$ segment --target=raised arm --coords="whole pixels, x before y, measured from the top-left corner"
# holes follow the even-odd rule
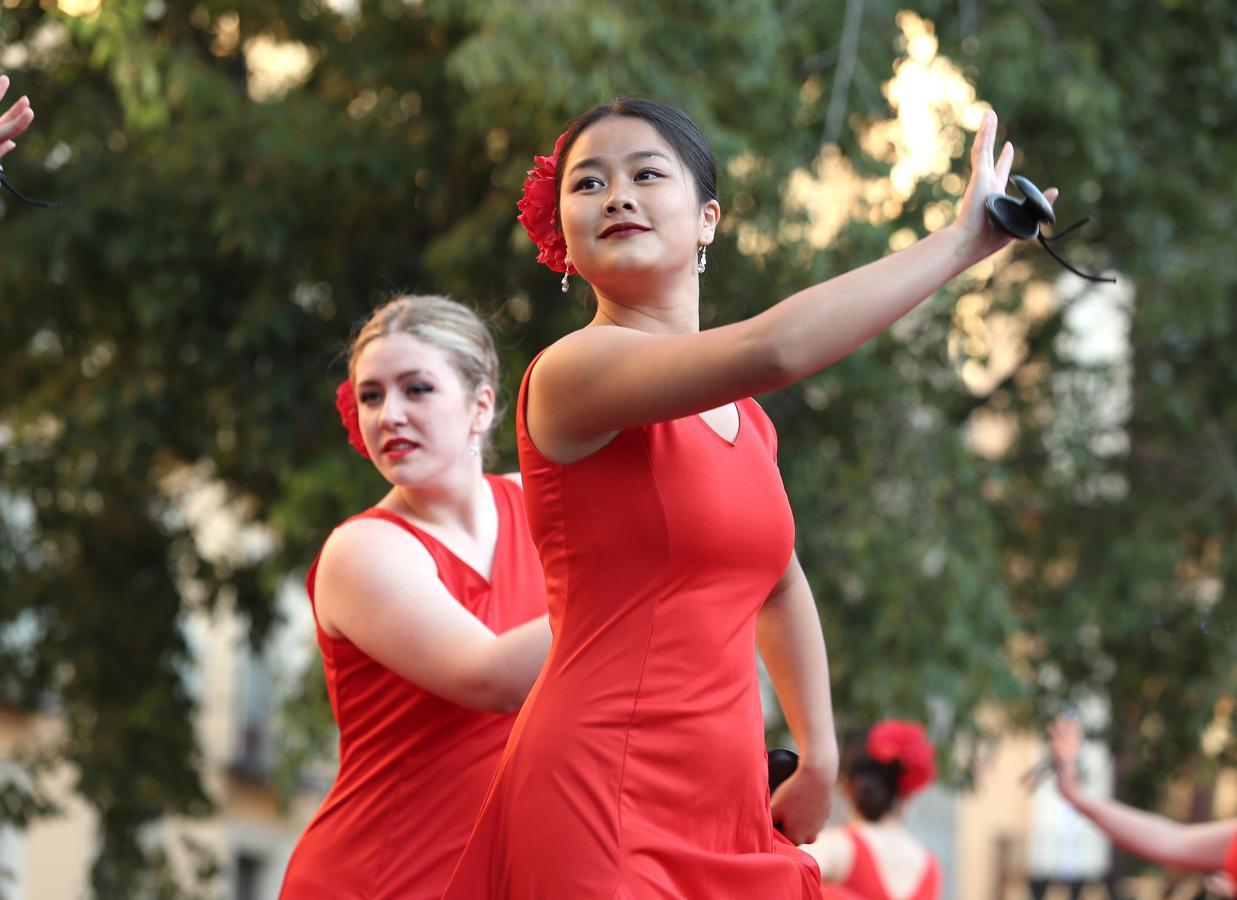
[[[1185,824],[1108,799],[1089,795],[1082,791],[1077,779],[1077,760],[1083,737],[1081,726],[1075,718],[1061,717],[1049,728],[1058,786],[1063,796],[1116,843],[1130,852],[1157,863],[1206,872],[1221,869],[1228,846],[1237,835],[1237,818],[1208,823]]]
[[[488,627],[461,606],[439,580],[433,559],[421,543],[389,523],[362,518],[340,527],[326,543],[318,568],[315,587],[316,611],[321,628],[334,636],[343,635],[369,656],[425,690],[463,706],[493,712],[506,712],[519,708],[536,678],[548,651],[551,636],[545,615],[496,636]]]
[[[0,159],[16,147],[15,139],[27,130],[34,118],[34,114],[27,96],[22,96],[15,102],[0,117]],[[10,78],[6,75],[0,75],[0,101],[2,101],[10,85]]]
[[[813,840],[829,817],[838,767],[838,751],[832,712],[827,654],[819,618],[809,585],[795,554],[757,617],[757,643],[800,754],[800,763],[794,774],[777,789],[770,802],[773,818],[791,841],[798,844]]]
[[[998,118],[989,110],[973,143],[971,176],[956,221],[906,249],[791,295],[762,313],[739,323],[692,333],[656,333],[656,328],[589,327],[567,336],[547,350],[533,371],[528,416],[534,440],[552,445],[601,444],[618,430],[706,411],[738,399],[787,385],[834,363],[900,318],[949,280],[1011,240],[988,221],[982,202],[989,193],[1003,190],[1014,158],[1012,145],[1007,143],[996,161],[992,156]],[[703,230],[711,237],[710,208],[705,207]],[[1055,200],[1055,188],[1044,193]]]

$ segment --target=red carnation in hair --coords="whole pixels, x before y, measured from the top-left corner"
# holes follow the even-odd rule
[[[569,133],[565,132],[557,139],[552,156],[534,156],[535,167],[529,170],[524,185],[523,195],[517,205],[520,211],[518,219],[539,250],[537,261],[546,265],[553,271],[564,272],[568,267],[565,239],[556,222],[557,198],[555,186],[555,175],[562,147]]]
[[[920,724],[902,720],[890,719],[879,723],[870,730],[866,746],[867,754],[881,763],[898,763],[901,769],[898,780],[898,796],[905,798],[932,782],[936,773],[933,745],[927,739],[924,728]]]
[[[359,421],[359,411],[353,386],[349,378],[337,386],[336,399],[336,406],[343,424],[348,434],[349,443],[359,454],[369,460],[370,455],[363,441]]]

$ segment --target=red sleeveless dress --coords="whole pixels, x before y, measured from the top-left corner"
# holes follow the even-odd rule
[[[1225,859],[1224,872],[1233,879],[1235,884],[1237,884],[1237,829],[1235,829],[1233,838],[1228,848]]]
[[[654,900],[658,898],[818,900],[820,875],[814,860],[781,837],[771,825],[763,721],[756,669],[755,620],[758,611],[790,560],[794,525],[775,459],[775,429],[751,398],[738,402],[740,427],[732,445],[696,416],[625,430],[603,449],[580,461],[561,466],[538,453],[525,428],[527,372],[517,406],[517,436],[529,523],[545,568],[553,641],[546,665],[518,718],[479,819],[443,900]]]
[[[825,900],[939,900],[941,889],[941,873],[939,863],[934,856],[929,855],[927,865],[915,890],[903,897],[895,897],[887,891],[877,862],[863,838],[855,829],[849,827],[844,830],[852,842],[853,852],[851,869],[845,881],[838,885],[825,885],[822,890]]]
[[[438,900],[464,846],[516,715],[497,715],[462,707],[425,691],[370,658],[348,640],[329,636],[319,628],[317,633],[331,705],[340,730],[339,771],[336,781],[293,852],[280,896],[289,900]],[[519,486],[508,479],[487,475],[499,513],[498,535],[490,583],[434,538],[393,513],[373,507],[355,518],[380,518],[408,531],[424,545],[435,561],[440,579],[458,602],[498,634],[545,613],[544,579],[528,530]],[[317,564],[316,559],[306,581],[312,602]]]

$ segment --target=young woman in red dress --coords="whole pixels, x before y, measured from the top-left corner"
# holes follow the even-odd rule
[[[292,854],[281,896],[287,900],[438,900],[469,833],[520,705],[537,675],[549,644],[543,575],[527,526],[518,476],[484,475],[481,450],[494,420],[498,362],[487,327],[468,309],[446,298],[417,296],[398,299],[378,310],[359,333],[350,352],[349,380],[340,386],[339,405],[354,447],[371,459],[392,489],[375,505],[334,529],[307,577],[329,694],[340,733],[338,778]]]
[[[701,331],[699,278],[720,217],[713,155],[695,125],[679,111],[653,101],[622,100],[581,115],[530,175],[521,217],[551,268],[584,277],[597,297],[595,318],[542,352],[525,375],[515,416],[529,521],[546,573],[553,641],[546,665],[519,717],[474,831],[445,896],[449,900],[818,898],[820,873],[809,856],[792,845],[811,840],[827,818],[837,761],[824,640],[810,589],[793,551],[794,524],[776,463],[776,434],[752,395],[785,386],[836,361],[898,319],[950,278],[1009,242],[986,219],[982,200],[1005,185],[1013,148],[992,161],[996,119],[990,113],[977,140],[972,178],[958,221],[896,255],[799,292],[749,320]],[[801,755],[799,769],[769,798],[756,660],[758,644]]]
[[[1183,824],[1121,803],[1110,798],[1098,797],[1084,793],[1079,785],[1077,760],[1083,739],[1082,727],[1076,718],[1065,716],[1055,721],[1050,728],[1050,738],[1057,784],[1061,794],[1115,843],[1132,853],[1157,863],[1189,870],[1216,874],[1220,883],[1215,886],[1232,897],[1237,886],[1237,818],[1201,823]]]
[[[941,872],[938,860],[905,826],[902,819],[905,801],[931,782],[935,775],[934,750],[919,724],[887,719],[846,744],[842,757],[841,785],[856,815],[846,827],[826,829],[814,843],[803,847],[820,864],[825,900],[939,900],[941,889]]]

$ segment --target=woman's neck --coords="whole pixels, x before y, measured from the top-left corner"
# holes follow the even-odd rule
[[[891,829],[904,827],[903,817],[901,810],[891,810],[879,819],[874,821],[866,819],[856,814],[854,821],[862,826],[879,830],[887,828]]]
[[[699,307],[669,308],[646,305],[627,306],[598,295],[598,311],[593,320],[592,325],[615,325],[654,334],[691,334],[699,331]]]
[[[475,535],[487,520],[489,490],[479,461],[474,465],[457,465],[446,478],[427,484],[394,486],[383,502],[392,509],[420,523],[442,530],[459,530]]]
[[[592,325],[613,324],[655,334],[679,334],[694,333],[700,331],[699,300],[699,280],[694,268],[689,274],[679,272],[669,276],[628,277],[615,280],[611,283],[592,283],[597,299],[598,309]]]

